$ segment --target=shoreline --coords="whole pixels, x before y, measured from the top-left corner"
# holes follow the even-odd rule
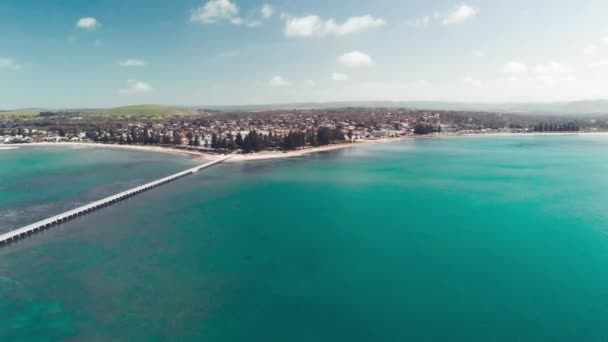
[[[447,138],[462,137],[507,136],[541,136],[564,135],[607,135],[608,132],[566,132],[544,133],[540,132],[526,133],[497,132],[495,133],[458,133],[438,134],[419,136],[414,135],[396,138],[391,138],[327,145],[315,147],[310,147],[298,150],[288,151],[265,151],[249,154],[235,154],[227,163],[286,158],[298,157],[310,154],[330,151],[353,147],[401,141],[420,139]],[[225,154],[217,154],[198,151],[184,150],[176,148],[168,147],[144,145],[129,145],[107,144],[84,142],[38,142],[36,143],[10,144],[0,144],[0,150],[8,150],[22,147],[37,146],[95,147],[108,148],[125,149],[176,154],[185,155],[194,158],[212,161],[223,157]]]
[[[106,144],[83,142],[38,142],[36,143],[10,144],[0,144],[0,149],[12,149],[31,146],[32,147],[89,147],[110,148],[157,152],[184,155],[197,159],[207,160],[211,161],[219,159],[225,156],[224,154],[218,154],[186,150],[175,148],[158,146]],[[244,154],[236,154],[226,162],[229,163],[262,160],[297,157],[315,153],[330,151],[352,147],[413,139],[414,137],[406,137],[404,138],[396,138],[373,140],[361,142],[335,144],[316,147],[312,147],[291,151],[263,151],[258,153]]]

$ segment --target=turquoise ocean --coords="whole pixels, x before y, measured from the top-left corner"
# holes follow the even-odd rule
[[[415,140],[362,146],[294,158],[219,165],[0,249],[0,341],[484,341],[608,341],[608,135],[571,135],[565,136],[464,137]],[[26,147],[0,151],[0,233],[200,163],[192,158],[170,154],[102,148]]]

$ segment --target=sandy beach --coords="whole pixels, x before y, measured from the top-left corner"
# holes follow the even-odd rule
[[[217,154],[211,154],[165,147],[157,146],[131,145],[105,144],[81,142],[61,142],[57,143],[47,142],[39,142],[37,143],[13,144],[6,144],[2,147],[13,148],[41,147],[88,147],[107,148],[124,149],[166,153],[186,155],[196,158],[200,158],[208,160],[214,160],[219,158],[223,155]]]
[[[125,149],[178,154],[184,155],[205,160],[215,160],[223,157],[223,154],[208,153],[200,151],[184,150],[175,148],[156,146],[132,145],[102,144],[97,143],[75,142],[60,142],[58,143],[44,142],[38,143],[16,144],[6,144],[0,147],[0,149],[27,148],[27,147],[40,146],[53,147],[57,146],[74,147],[89,147],[108,148]],[[323,152],[352,147],[373,144],[391,142],[415,138],[413,137],[382,139],[340,144],[335,144],[316,147],[310,147],[293,151],[263,151],[258,153],[244,154],[236,154],[227,162],[240,162],[271,159],[297,157],[309,154]]]
[[[362,141],[350,143],[335,144],[316,147],[309,147],[292,151],[263,151],[258,153],[244,154],[237,153],[227,162],[231,163],[282,158],[300,157],[309,154],[367,145],[407,140],[418,139],[446,138],[461,137],[505,136],[538,136],[561,135],[606,135],[608,132],[573,132],[539,133],[460,133],[433,135],[417,136],[408,136],[404,137]],[[186,155],[195,158],[211,161],[222,157],[225,155],[198,151],[186,150],[175,148],[158,146],[140,145],[129,145],[107,144],[80,142],[62,142],[58,143],[44,142],[38,143],[16,144],[8,144],[0,145],[0,150],[12,149],[21,147],[38,146],[65,146],[80,147],[84,146],[91,147],[125,149],[147,151]]]

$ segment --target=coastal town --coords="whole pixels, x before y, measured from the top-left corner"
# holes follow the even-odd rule
[[[446,135],[508,133],[599,131],[608,128],[608,121],[577,118],[528,116],[503,113],[457,111],[434,111],[399,108],[340,108],[317,110],[208,111],[185,115],[174,115],[170,113],[160,116],[141,115],[137,116],[116,115],[111,118],[78,111],[40,111],[37,115],[25,117],[0,116],[0,143],[9,144],[50,142],[93,143],[127,145],[146,145],[161,146],[215,153],[234,151],[249,153],[264,151],[287,151],[336,144],[364,142],[429,135]]]

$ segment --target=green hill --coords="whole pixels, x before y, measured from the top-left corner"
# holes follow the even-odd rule
[[[5,117],[34,117],[38,115],[40,111],[39,109],[21,109],[17,110],[0,110],[0,118]]]
[[[97,115],[108,116],[138,117],[160,117],[179,116],[196,115],[200,114],[198,110],[194,108],[180,107],[176,106],[158,105],[147,104],[145,105],[134,105],[105,109],[91,111],[91,114]]]
[[[175,116],[193,116],[206,113],[195,108],[161,105],[146,104],[144,105],[134,105],[103,109],[61,109],[57,110],[41,109],[34,109],[0,110],[0,118],[12,118],[33,119],[40,117],[38,113],[47,111],[57,113],[57,115],[79,115],[85,117],[105,117],[154,118],[163,118]]]

